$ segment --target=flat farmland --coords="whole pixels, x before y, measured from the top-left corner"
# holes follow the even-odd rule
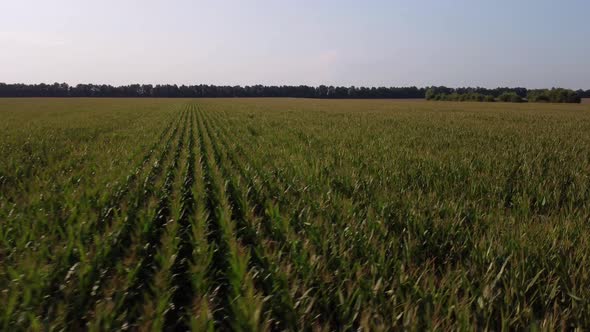
[[[302,330],[521,330],[526,329],[569,330],[590,325],[590,105],[478,103],[370,100],[258,99],[0,99],[0,325],[2,330]]]

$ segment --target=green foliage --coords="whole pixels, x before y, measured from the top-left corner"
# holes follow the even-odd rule
[[[478,93],[472,92],[464,93],[460,93],[454,92],[450,94],[441,93],[434,95],[431,94],[427,96],[427,100],[450,101],[458,101],[463,102],[467,101],[478,102],[494,102],[495,98],[491,95],[485,95]]]
[[[425,96],[426,100],[433,100],[436,96],[436,92],[434,88],[428,88],[425,93]]]
[[[507,96],[506,101],[521,102],[518,98],[512,96],[516,95],[522,97],[526,95],[527,89],[523,88],[500,88],[490,89],[479,87],[450,88],[442,86],[438,87],[434,86],[426,89],[425,96],[426,100],[449,101],[495,102],[498,97],[503,95]]]
[[[559,88],[554,88],[549,90],[529,90],[527,94],[527,99],[531,102],[539,102],[562,103],[580,103],[581,99],[580,95],[576,92],[572,90]]]
[[[520,96],[513,92],[504,92],[506,93],[502,93],[498,98],[498,100],[502,102],[506,102],[519,103],[524,101]]]
[[[590,110],[587,105],[466,104],[413,102],[267,99],[169,100],[142,99],[0,99],[0,256],[0,325],[5,330],[293,330],[573,330],[590,326],[590,248],[588,218],[590,191],[587,175],[590,169]],[[430,99],[492,101],[494,97],[476,92],[456,93],[434,88]],[[499,100],[512,101],[519,95],[508,93]]]
[[[557,88],[541,90],[512,89],[515,91],[506,88],[502,89],[500,88],[493,90],[489,90],[481,88],[462,88],[454,89],[443,87],[431,87],[426,90],[425,95],[426,100],[447,101],[463,101],[492,102],[496,101],[496,95],[498,101],[518,103],[527,101],[532,102],[570,103],[581,103],[581,92],[577,92],[572,90]],[[523,100],[524,92],[526,92],[527,99]]]

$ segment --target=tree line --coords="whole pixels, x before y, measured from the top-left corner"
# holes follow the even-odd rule
[[[513,88],[503,87],[492,89],[478,87],[474,88],[465,87],[453,88],[438,86],[419,88],[414,86],[410,87],[360,87],[328,86],[324,85],[316,86],[309,86],[305,85],[293,86],[286,85],[278,86],[254,85],[248,86],[187,85],[153,84],[136,84],[117,86],[101,84],[79,84],[70,86],[66,83],[42,84],[12,84],[0,83],[0,97],[153,97],[157,98],[242,97],[283,97],[306,98],[326,98],[343,99],[348,98],[371,99],[389,98],[394,99],[416,99],[466,101],[507,101],[520,102],[524,101],[571,102],[579,102],[579,98],[590,98],[590,90],[581,90],[575,91],[563,89],[539,90],[529,90],[521,87]]]
[[[212,98],[221,97],[280,97],[313,98],[388,98],[402,99],[424,98],[426,89],[414,87],[338,87],[321,85],[316,87],[303,85],[295,86],[267,86],[263,85],[243,86],[190,85],[164,85],[136,84],[120,86],[89,84],[79,84],[72,87],[65,83],[43,84],[10,84],[0,83],[0,97],[155,97],[174,98],[178,97],[191,98],[208,97]]]
[[[484,89],[486,88],[458,88],[436,87],[429,87],[425,93],[426,100],[453,101],[464,101],[493,102],[497,101],[518,103],[523,102],[539,102],[562,103],[580,103],[582,98],[586,98],[590,97],[590,90],[585,91],[581,90],[574,91],[574,90],[560,88],[544,89],[508,88]]]

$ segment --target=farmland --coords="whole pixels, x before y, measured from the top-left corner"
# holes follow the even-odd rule
[[[2,330],[54,329],[211,330],[348,330],[523,329],[536,327],[549,330],[590,326],[590,105],[427,102],[423,101],[278,99],[34,99],[0,99],[0,326]]]

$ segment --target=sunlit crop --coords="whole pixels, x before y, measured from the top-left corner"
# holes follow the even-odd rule
[[[590,105],[581,105],[280,99],[6,99],[0,101],[0,324],[1,330],[162,330],[368,330],[472,330],[571,329],[590,325]]]

